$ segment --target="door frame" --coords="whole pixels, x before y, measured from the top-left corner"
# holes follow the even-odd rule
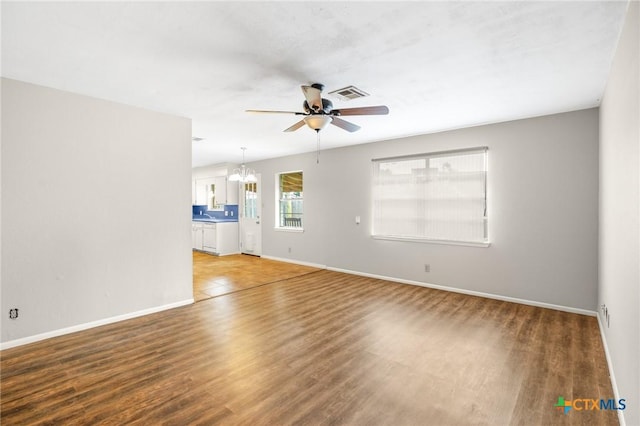
[[[261,174],[256,173],[256,217],[245,217],[246,186],[244,182],[240,182],[239,189],[239,233],[240,253],[257,256],[261,256],[262,252],[262,199]],[[253,241],[249,241],[249,235],[252,235]],[[248,245],[251,245],[253,249],[247,250]]]

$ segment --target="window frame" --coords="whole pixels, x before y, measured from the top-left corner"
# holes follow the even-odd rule
[[[293,232],[304,232],[304,190],[304,171],[300,169],[301,170],[293,170],[275,173],[275,220],[274,229],[278,231]],[[293,174],[296,173],[300,173],[302,178],[302,197],[293,199],[302,203],[301,224],[300,226],[285,226],[280,224],[281,214],[281,202],[285,200],[293,200],[291,199],[283,199],[282,196],[280,183],[282,175]]]
[[[370,231],[371,237],[375,239],[436,244],[459,245],[477,247],[487,247],[491,246],[488,223],[488,185],[489,163],[489,148],[485,146],[474,147],[451,150],[437,151],[390,157],[372,159],[371,208],[371,227]],[[425,159],[428,165],[429,159],[453,156],[457,154],[473,154],[476,153],[484,153],[484,183],[483,181],[484,201],[482,223],[484,236],[483,241],[440,238],[435,238],[424,236],[415,235],[411,236],[407,235],[392,235],[381,233],[376,233],[376,217],[377,209],[376,202],[380,202],[381,198],[376,196],[377,186],[377,182],[380,164],[385,163]],[[415,196],[416,205],[426,201]],[[416,207],[416,216],[421,213],[420,209]],[[429,223],[425,219],[424,224]]]
[[[258,188],[257,190],[258,182],[240,182],[242,190],[241,194],[243,198],[242,200],[242,209],[241,213],[243,218],[250,219],[259,219],[258,210]],[[249,197],[247,197],[248,194],[253,194]]]

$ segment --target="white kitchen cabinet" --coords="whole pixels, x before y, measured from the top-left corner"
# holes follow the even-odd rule
[[[239,200],[238,193],[238,182],[230,182],[226,176],[217,176],[219,177],[201,178],[192,180],[192,200],[193,204],[203,205],[207,205],[209,210],[221,209],[221,206],[227,204],[237,205]]]
[[[217,248],[220,255],[239,253],[239,229],[238,222],[223,222],[217,224]]]
[[[238,205],[238,182],[228,180],[228,177],[225,176],[215,177],[215,198],[217,204],[227,204]]]
[[[217,230],[218,224],[214,223],[203,223],[203,250],[209,252],[214,253],[218,253],[217,246],[218,248],[217,239]]]
[[[225,176],[215,177],[215,200],[217,205],[227,204],[227,177]]]
[[[215,184],[215,178],[206,178],[204,179],[199,179],[195,180],[195,204],[202,205],[207,205],[211,211],[214,207],[214,193],[213,189]],[[219,203],[216,199],[215,204]]]
[[[204,222],[198,222],[194,221],[192,224],[192,248],[196,250],[203,251],[218,255],[226,255],[239,253],[239,231],[238,222],[220,222],[216,223]]]
[[[198,250],[203,250],[203,223],[196,222],[192,222],[192,248]]]
[[[239,201],[239,182],[235,181],[228,181],[228,178],[227,181],[227,190],[226,188],[227,196],[227,200],[226,204],[237,205],[238,205]]]

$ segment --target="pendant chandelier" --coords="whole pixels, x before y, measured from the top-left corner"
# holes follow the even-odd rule
[[[246,147],[241,147],[242,153],[242,163],[240,168],[234,169],[232,174],[229,177],[229,181],[250,182],[257,182],[257,179],[255,175],[255,171],[252,169],[246,168],[245,163],[245,153]]]

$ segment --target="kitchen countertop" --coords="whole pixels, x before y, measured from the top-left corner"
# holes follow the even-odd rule
[[[210,218],[204,217],[202,218],[195,216],[191,220],[195,222],[214,223],[223,223],[234,222],[238,222],[238,218],[226,218],[222,219],[214,218]]]

